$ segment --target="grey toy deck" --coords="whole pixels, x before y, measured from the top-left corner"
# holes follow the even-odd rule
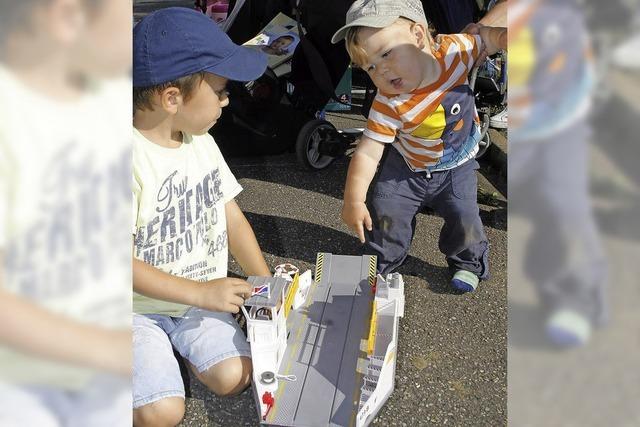
[[[318,255],[315,281],[312,285],[305,305],[291,312],[287,321],[289,333],[287,348],[280,369],[279,375],[296,375],[296,381],[280,380],[278,389],[275,395],[275,404],[265,423],[272,425],[313,427],[332,425],[347,426],[355,423],[362,380],[362,369],[358,369],[358,360],[362,366],[366,358],[366,340],[368,335],[373,297],[370,284],[375,274],[375,256],[341,256],[325,253]]]

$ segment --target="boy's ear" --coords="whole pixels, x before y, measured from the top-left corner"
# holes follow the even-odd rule
[[[412,24],[411,31],[416,41],[417,45],[420,49],[424,49],[427,45],[428,41],[427,32],[428,30],[424,24],[417,22]]]
[[[163,109],[169,113],[173,114],[177,113],[179,107],[183,102],[182,95],[179,89],[175,87],[168,87],[161,92],[160,97],[160,103]]]

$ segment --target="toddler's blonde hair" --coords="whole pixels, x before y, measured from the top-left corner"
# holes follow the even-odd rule
[[[345,43],[346,49],[352,61],[355,65],[360,67],[367,62],[367,56],[365,51],[358,41],[358,36],[361,29],[366,27],[360,26],[355,26],[347,29],[347,32],[345,36]],[[401,17],[390,25],[406,24],[413,25],[415,22],[406,18]],[[433,49],[433,39],[429,27],[425,24],[426,35],[431,49]]]

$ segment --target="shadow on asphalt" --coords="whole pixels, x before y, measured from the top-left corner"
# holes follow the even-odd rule
[[[454,289],[449,285],[449,281],[452,271],[447,267],[432,265],[410,255],[405,262],[396,271],[405,276],[413,276],[422,280],[427,286],[430,291],[437,294],[448,294],[457,295],[463,293]]]
[[[507,208],[505,203],[505,207],[489,210],[480,209],[480,216],[484,227],[488,227],[493,228],[498,230],[507,231],[507,222],[508,213]]]
[[[245,215],[252,226],[263,251],[279,258],[291,260],[299,260],[312,266],[315,264],[318,247],[322,251],[345,255],[361,255],[362,247],[356,238],[349,234],[324,226],[289,218],[245,212]],[[432,292],[440,294],[461,294],[449,287],[449,280],[451,273],[448,267],[436,266],[412,256],[408,256],[404,263],[396,270],[400,273],[420,278],[425,281]],[[287,236],[305,236],[305,239],[291,239]]]
[[[278,166],[278,159],[262,157],[236,158],[228,159],[228,163],[236,179],[252,179],[314,192],[342,200],[343,195],[348,163],[348,158],[340,158],[324,170],[312,171],[298,164],[290,162],[290,155],[283,155],[282,166]]]
[[[479,160],[480,168],[477,172],[482,175],[500,192],[502,196],[506,198],[508,196],[507,183],[507,179],[505,174],[500,172],[495,165],[491,163],[487,160],[483,158]]]
[[[609,236],[613,236],[628,240],[640,241],[640,227],[629,227],[624,225],[634,223],[640,216],[640,197],[637,196],[627,197],[623,200],[619,197],[607,197],[610,195],[604,195],[613,206],[595,208],[594,211],[600,232]]]
[[[298,260],[314,265],[316,260],[316,254],[320,251],[346,255],[358,255],[360,251],[360,245],[355,237],[328,227],[289,218],[246,212],[244,213],[251,225],[263,251],[283,259]],[[295,236],[304,236],[304,238],[295,238]]]
[[[508,347],[548,353],[562,352],[562,349],[553,345],[547,338],[545,334],[545,312],[539,305],[528,303],[508,302]]]

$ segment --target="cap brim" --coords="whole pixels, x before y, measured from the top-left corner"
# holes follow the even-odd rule
[[[254,80],[263,75],[267,67],[267,56],[262,52],[243,46],[238,46],[238,48],[222,62],[219,63],[214,66],[206,68],[203,71],[221,76],[230,80],[241,81],[249,81]]]
[[[335,32],[331,39],[331,43],[335,44],[344,39],[349,28],[354,27],[361,26],[375,28],[383,28],[391,24],[397,20],[400,16],[366,16],[355,20],[352,22],[342,27]]]

